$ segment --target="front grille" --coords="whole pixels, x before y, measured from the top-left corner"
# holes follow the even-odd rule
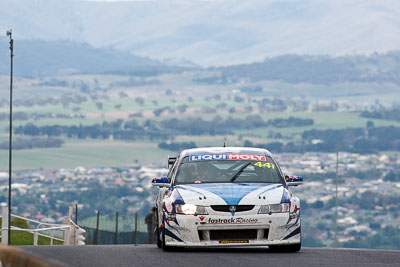
[[[257,229],[245,229],[241,230],[210,230],[210,240],[246,240],[257,239]]]
[[[232,212],[229,209],[229,208],[231,205],[211,205],[211,207],[214,211],[223,212]],[[235,212],[242,212],[252,210],[254,207],[254,205],[232,205],[234,206],[235,206],[236,210]]]

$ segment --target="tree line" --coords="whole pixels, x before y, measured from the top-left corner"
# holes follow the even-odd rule
[[[382,83],[387,82],[396,84],[400,84],[400,77],[397,72],[400,66],[400,53],[397,51],[382,54],[345,56],[336,57],[301,55],[284,55],[266,59],[262,62],[258,62],[249,64],[244,64],[215,68],[222,73],[218,76],[211,77],[195,82],[205,82],[211,84],[217,84],[232,83],[244,78],[254,81],[273,80],[283,81],[289,83],[294,83],[331,84],[347,82],[369,82]]]
[[[374,111],[365,111],[361,112],[360,116],[365,118],[382,119],[389,120],[400,121],[400,108],[397,108],[393,109],[389,109],[391,110],[386,109],[382,109]]]
[[[66,137],[72,138],[83,139],[91,138],[94,139],[107,139],[111,138],[121,140],[165,139],[169,138],[169,134],[165,133],[158,128],[153,127],[150,123],[148,124],[140,125],[135,121],[127,121],[124,125],[122,120],[118,120],[113,122],[103,122],[102,124],[84,125],[80,124],[79,126],[72,125],[72,126],[57,125],[37,126],[32,123],[21,126],[15,128],[15,134],[34,136]]]
[[[234,118],[230,116],[224,119],[220,116],[216,116],[210,121],[206,121],[199,117],[191,117],[179,120],[175,118],[164,120],[160,122],[160,126],[167,129],[179,132],[179,133],[193,135],[203,135],[205,134],[210,135],[233,134],[233,130],[240,129],[249,129],[272,126],[273,127],[292,127],[309,126],[314,124],[313,119],[304,119],[292,117],[286,119],[282,118],[264,120],[261,115],[250,115],[242,119],[238,118]]]
[[[338,144],[340,151],[344,151],[358,153],[377,153],[378,151],[393,150],[400,150],[400,128],[392,126],[374,127],[373,126],[369,128],[355,128],[337,129],[317,130],[315,129],[304,131],[302,135],[302,141],[299,143],[290,142],[286,143],[280,142],[274,142],[266,144],[254,144],[246,139],[245,146],[253,146],[264,147],[275,153],[286,152],[299,152],[299,153],[312,151],[319,152],[335,152]]]
[[[12,148],[18,150],[23,149],[44,148],[56,148],[61,147],[64,143],[63,139],[50,137],[46,138],[38,137],[34,137],[29,139],[16,138],[14,141],[13,139]],[[0,142],[0,149],[9,149],[9,143],[10,142],[6,141],[4,142]]]
[[[219,116],[214,117],[214,119],[208,121],[198,117],[190,117],[182,119],[167,119],[159,121],[149,120],[140,123],[134,119],[125,121],[121,120],[110,122],[105,121],[100,124],[72,126],[54,125],[40,126],[30,123],[15,128],[15,134],[19,134],[33,136],[50,136],[54,137],[63,136],[80,139],[93,138],[106,139],[110,138],[124,140],[160,139],[165,140],[177,135],[185,134],[188,135],[215,135],[232,134],[235,129],[248,129],[271,126],[276,127],[286,127],[312,125],[314,120],[297,118],[291,117],[287,119],[274,119],[266,121],[259,115],[249,115],[243,119],[230,117],[225,119]]]
[[[74,114],[54,113],[31,113],[31,114],[24,112],[20,111],[18,112],[14,112],[13,115],[13,120],[27,120],[31,119],[36,120],[47,118],[55,118],[60,119],[58,118],[66,119],[79,118],[83,118],[87,117],[83,114]],[[3,120],[9,120],[9,113],[6,113],[2,112],[4,113],[0,113],[0,121]],[[78,111],[80,110],[75,110]]]
[[[162,142],[158,144],[158,147],[161,149],[173,151],[178,151],[176,152],[186,149],[193,148],[197,148],[197,145],[193,141],[191,142]]]

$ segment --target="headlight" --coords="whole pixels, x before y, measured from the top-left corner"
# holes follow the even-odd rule
[[[203,206],[198,206],[191,204],[176,204],[176,213],[180,214],[191,215],[206,215],[209,213],[205,210],[207,209]]]
[[[265,205],[261,205],[259,210],[258,213],[259,214],[265,214],[280,213],[289,212],[289,203],[282,203],[280,204],[275,204]]]

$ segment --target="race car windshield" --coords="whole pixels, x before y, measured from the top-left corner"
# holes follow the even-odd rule
[[[198,160],[190,161],[189,157],[183,159],[183,160],[179,167],[175,180],[175,184],[211,183],[282,183],[282,180],[274,161],[269,157],[262,156],[264,157],[260,160]]]

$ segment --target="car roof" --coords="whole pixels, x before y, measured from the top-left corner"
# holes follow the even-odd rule
[[[214,154],[222,154],[226,153],[231,154],[251,154],[258,155],[262,154],[263,155],[272,156],[272,153],[266,149],[261,148],[245,147],[205,147],[201,148],[196,148],[183,150],[181,153],[182,158],[183,157],[195,155]]]

